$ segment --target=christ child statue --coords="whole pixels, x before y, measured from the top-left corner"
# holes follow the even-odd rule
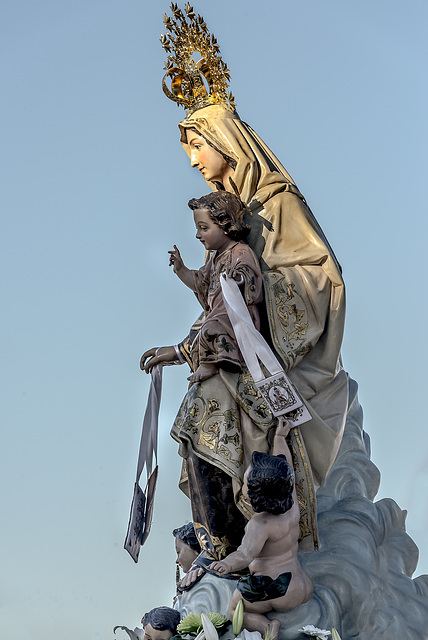
[[[256,328],[260,328],[259,316],[256,305],[262,301],[262,277],[258,259],[250,247],[243,240],[249,235],[250,227],[242,220],[246,209],[240,199],[230,192],[218,191],[196,199],[191,199],[188,204],[193,211],[196,228],[196,237],[209,253],[207,261],[198,271],[186,268],[176,245],[170,253],[170,264],[179,278],[195,293],[205,312],[204,321],[193,343],[191,353],[193,373],[188,380],[193,383],[203,381],[218,373],[219,367],[231,372],[240,372],[242,363],[242,357],[224,304],[220,282],[221,275],[226,274],[238,283]]]
[[[271,638],[279,634],[280,622],[277,618],[269,619],[264,614],[271,611],[286,611],[301,605],[309,600],[313,592],[313,584],[311,579],[301,566],[297,556],[300,514],[295,486],[290,450],[285,439],[290,429],[290,424],[281,418],[275,434],[273,451],[276,455],[271,456],[260,452],[253,452],[251,464],[244,476],[243,494],[247,496],[255,512],[253,516],[246,526],[245,534],[238,549],[221,561],[213,562],[209,567],[222,575],[249,567],[250,574],[240,579],[232,596],[229,614],[231,620],[238,601],[242,598],[244,606],[244,627],[250,631],[258,631],[263,635],[271,625]]]

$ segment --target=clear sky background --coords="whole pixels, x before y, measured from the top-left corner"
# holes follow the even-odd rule
[[[175,557],[171,530],[190,519],[189,505],[177,488],[180,463],[169,429],[186,388],[187,366],[165,369],[160,425],[159,484],[151,535],[136,566],[123,548],[134,481],[141,425],[150,379],[138,369],[140,355],[151,346],[179,342],[199,312],[197,301],[169,269],[167,251],[176,243],[190,268],[203,263],[203,248],[197,241],[187,201],[209,191],[179,145],[177,124],[185,115],[160,91],[164,54],[158,40],[167,3],[126,0],[3,0],[0,20],[1,222],[1,444],[0,459],[1,495],[0,635],[9,640],[110,639],[114,624],[138,625],[141,615],[152,607],[171,603],[175,584]],[[292,174],[323,228],[342,265],[349,299],[343,355],[345,367],[358,382],[374,461],[383,475],[378,498],[391,497],[408,513],[407,530],[420,548],[420,562],[415,574],[428,573],[428,445],[426,407],[427,229],[427,2],[395,0],[201,0],[195,5],[217,37],[232,74],[231,86],[240,115],[258,132]]]

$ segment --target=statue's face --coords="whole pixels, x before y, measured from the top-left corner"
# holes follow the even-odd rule
[[[173,635],[172,631],[168,629],[162,630],[155,629],[148,623],[144,628],[144,640],[170,640]]]
[[[207,209],[203,208],[193,210],[196,229],[196,238],[204,245],[205,249],[210,251],[215,250],[220,253],[226,249],[231,242],[230,238],[225,233],[220,227],[215,224],[211,218]]]
[[[178,538],[175,538],[175,546],[177,554],[176,562],[182,569],[186,573],[189,571],[194,561],[198,555],[198,552],[190,547],[182,540]]]
[[[209,145],[203,137],[194,131],[188,129],[186,132],[187,139],[190,151],[191,166],[199,170],[206,181],[214,181],[221,182],[226,186],[225,182],[229,176],[233,176],[233,170],[228,164],[224,158],[219,152]]]

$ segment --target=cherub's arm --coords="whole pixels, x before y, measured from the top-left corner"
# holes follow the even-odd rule
[[[246,527],[245,534],[240,545],[236,551],[228,555],[224,560],[215,562],[210,565],[210,569],[215,569],[220,575],[233,571],[237,571],[243,569],[249,565],[253,560],[259,556],[268,538],[268,528],[263,517],[255,515],[248,523]]]
[[[274,438],[273,442],[272,455],[278,455],[283,454],[286,458],[288,463],[293,466],[292,456],[286,439],[291,429],[291,425],[289,421],[279,416],[278,421],[278,425],[276,429]]]
[[[291,429],[291,423],[283,417],[278,417],[278,425],[276,429],[273,442],[272,455],[278,455],[282,454],[286,457],[287,461],[294,470],[291,452],[286,439]],[[295,505],[298,505],[298,499],[295,484],[294,484],[292,496]]]

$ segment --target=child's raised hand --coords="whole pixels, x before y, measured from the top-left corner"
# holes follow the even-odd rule
[[[173,245],[174,249],[173,250],[168,252],[170,257],[169,260],[169,266],[173,266],[174,273],[177,273],[185,266],[180,253],[176,245]]]

